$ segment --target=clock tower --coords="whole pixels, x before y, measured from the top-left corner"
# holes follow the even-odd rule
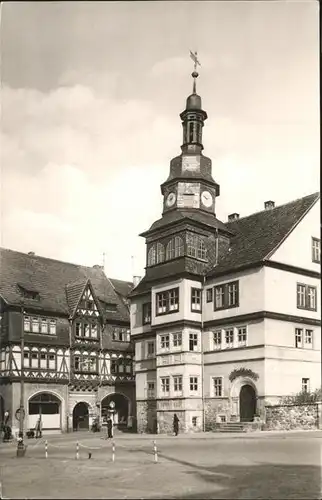
[[[179,115],[182,121],[183,133],[183,143],[181,147],[182,151],[180,155],[172,159],[170,163],[170,173],[168,178],[161,186],[161,191],[164,197],[163,214],[170,210],[195,209],[200,210],[208,213],[215,214],[215,199],[220,194],[219,186],[214,180],[211,173],[212,164],[211,159],[203,155],[202,131],[207,114],[202,108],[201,98],[196,92],[196,80],[199,75],[196,70],[197,58],[195,64],[195,68],[192,74],[193,80],[193,93],[186,99],[186,109]]]

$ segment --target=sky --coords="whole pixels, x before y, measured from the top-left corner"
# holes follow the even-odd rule
[[[225,222],[229,213],[238,212],[241,217],[262,210],[267,199],[279,205],[319,190],[319,6],[317,1],[268,1],[151,2],[5,2],[1,9],[1,117],[0,170],[1,246],[24,252],[34,251],[38,255],[89,266],[104,263],[108,277],[131,280],[133,275],[144,275],[145,239],[138,236],[163,214],[160,185],[168,177],[170,160],[181,152],[182,128],[179,115],[192,88],[190,49],[197,52],[201,63],[197,88],[208,116],[203,133],[204,154],[212,159],[212,173],[221,190],[216,206],[216,217]]]

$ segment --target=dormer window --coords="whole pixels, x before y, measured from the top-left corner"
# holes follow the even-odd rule
[[[20,293],[24,298],[34,300],[38,300],[40,299],[40,295],[39,292],[30,285],[24,285],[20,283],[17,284]]]

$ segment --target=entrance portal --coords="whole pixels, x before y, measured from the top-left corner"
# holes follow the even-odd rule
[[[253,421],[256,410],[256,395],[255,391],[253,387],[249,385],[245,385],[241,387],[239,399],[240,405],[240,422],[249,422]]]
[[[103,399],[101,403],[101,414],[103,418],[110,414],[110,410],[113,409],[112,418],[116,426],[120,429],[126,429],[128,421],[129,413],[129,401],[124,395],[117,393],[108,396]],[[112,409],[109,403],[113,402],[115,406]]]
[[[44,392],[36,394],[29,399],[28,408],[28,426],[30,429],[34,429],[39,418],[41,416],[42,426],[43,430],[49,429],[54,430],[61,430],[61,402],[57,396],[51,393]]]
[[[74,408],[73,413],[73,429],[74,431],[83,430],[88,430],[89,428],[89,408],[87,403],[83,402],[78,402]]]

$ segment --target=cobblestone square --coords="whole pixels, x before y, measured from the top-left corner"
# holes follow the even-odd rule
[[[177,436],[119,435],[115,437],[115,462],[112,461],[112,442],[86,433],[75,435],[48,437],[48,459],[45,458],[45,440],[30,441],[25,459],[17,459],[15,455],[15,443],[1,444],[0,454],[2,493],[4,499],[23,498],[66,498],[178,498],[297,499],[316,499],[321,497],[321,444],[322,432],[307,431],[290,433],[267,433],[240,435],[199,434],[191,437],[184,435]],[[154,438],[157,444],[158,460],[156,464],[152,447]],[[76,461],[76,444],[77,440],[79,444],[79,459]],[[89,451],[92,455],[89,460]]]

